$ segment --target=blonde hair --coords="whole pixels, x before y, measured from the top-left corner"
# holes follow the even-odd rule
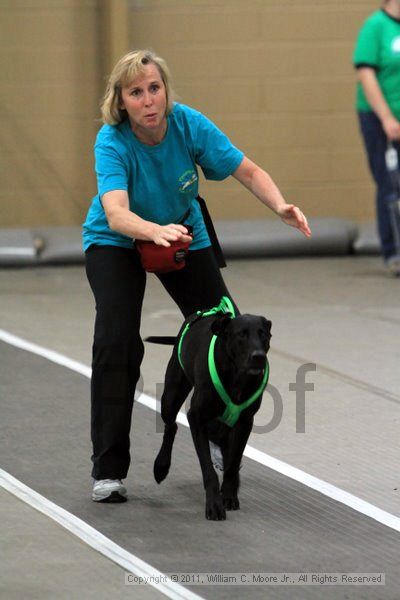
[[[165,61],[149,48],[142,50],[135,50],[128,53],[121,58],[114,67],[110,75],[101,106],[102,120],[104,124],[117,125],[127,118],[127,114],[126,110],[121,108],[121,89],[131,83],[139,74],[143,73],[145,65],[153,64],[157,67],[166,90],[167,107],[166,112],[167,116],[172,111],[175,94],[171,86],[171,78],[169,70]]]

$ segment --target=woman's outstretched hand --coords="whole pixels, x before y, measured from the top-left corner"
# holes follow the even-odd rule
[[[285,204],[278,210],[278,214],[282,221],[287,224],[298,229],[307,237],[311,237],[312,234],[305,216],[297,206],[290,204]]]

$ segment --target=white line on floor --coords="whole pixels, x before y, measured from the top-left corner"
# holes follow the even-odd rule
[[[390,528],[400,532],[400,518],[377,507],[368,502],[333,485],[328,483],[252,447],[247,445],[244,454],[255,461],[300,483],[365,515]],[[91,372],[90,368],[63,355],[27,341],[0,329],[0,340],[17,347],[41,356],[51,361],[89,377]],[[159,410],[159,401],[143,393],[135,400],[154,410]],[[188,426],[186,415],[180,412],[177,419],[178,423]]]
[[[5,471],[0,468],[0,484],[3,488],[40,512],[54,520],[94,549],[125,569],[127,573],[132,573],[142,578],[163,594],[174,600],[203,600],[202,598],[176,583],[152,566],[121,547],[82,520],[57,505],[24,484]]]

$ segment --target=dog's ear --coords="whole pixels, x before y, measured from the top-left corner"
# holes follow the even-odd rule
[[[271,321],[262,316],[261,319],[262,325],[267,334],[270,335],[271,331],[272,323]]]
[[[214,335],[218,335],[222,333],[226,328],[228,326],[232,319],[230,315],[226,314],[225,314],[212,323],[211,328],[211,330]]]

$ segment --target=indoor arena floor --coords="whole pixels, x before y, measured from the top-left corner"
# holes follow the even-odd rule
[[[1,526],[0,597],[10,599],[76,598],[101,600],[111,598],[296,599],[358,599],[397,600],[400,596],[400,483],[399,438],[400,408],[400,279],[389,278],[377,257],[332,258],[231,260],[223,275],[241,311],[264,315],[272,320],[271,377],[246,452],[241,473],[241,511],[228,512],[226,522],[208,522],[204,516],[204,497],[200,469],[184,416],[177,435],[170,475],[160,486],[155,483],[151,468],[162,437],[154,399],[159,398],[170,348],[147,344],[133,417],[132,434],[132,463],[126,483],[130,501],[112,505],[92,503],[90,496],[89,384],[94,302],[82,266],[0,269],[0,520]],[[142,335],[176,335],[182,317],[155,277],[149,275],[143,311]],[[350,575],[376,576],[378,585],[349,585]],[[139,576],[147,578],[148,585],[132,585]],[[265,580],[277,573],[280,581]]]

